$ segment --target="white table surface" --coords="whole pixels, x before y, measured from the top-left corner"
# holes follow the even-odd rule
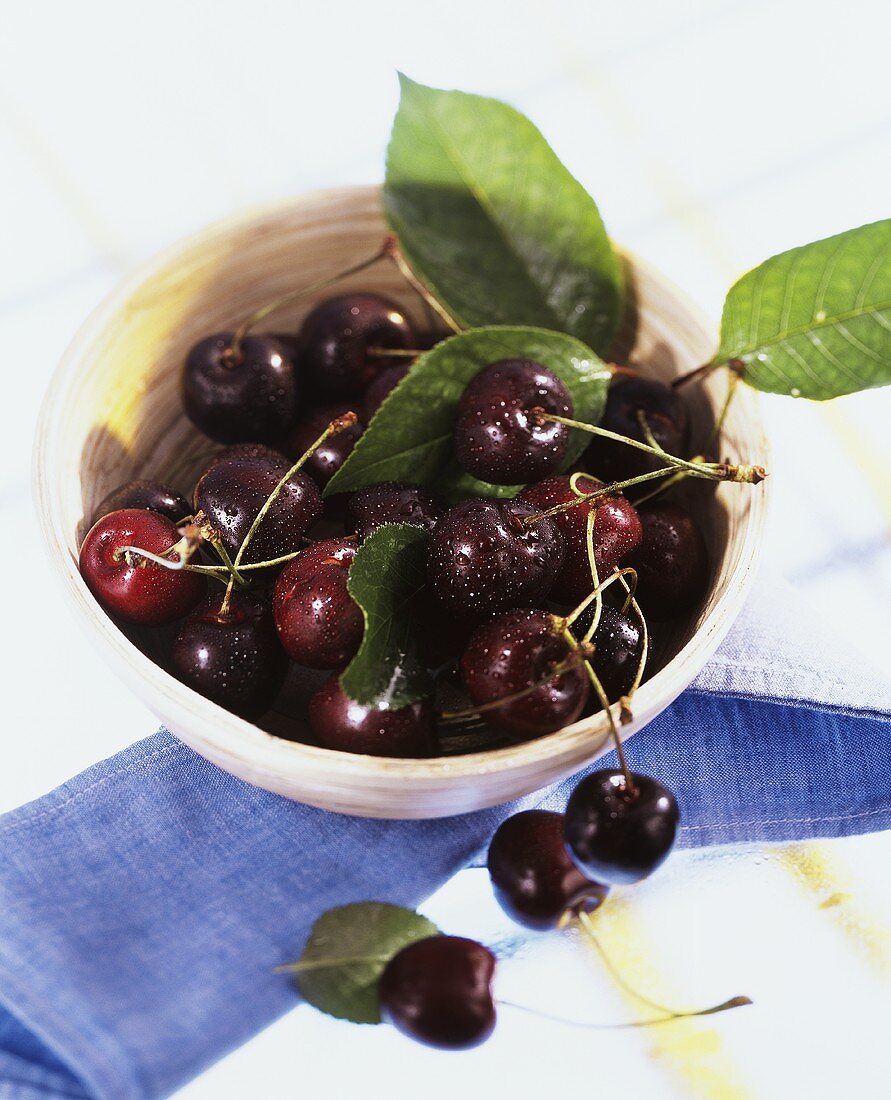
[[[888,7],[879,3],[764,2],[578,3],[321,4],[162,2],[141,6],[85,0],[78,4],[7,4],[0,41],[0,162],[2,169],[0,316],[5,379],[0,504],[6,630],[1,645],[6,720],[0,754],[0,810],[14,807],[156,728],[151,714],[108,674],[71,619],[42,553],[30,498],[29,463],[35,417],[54,364],[80,321],[122,275],[164,244],[244,205],[321,186],[377,180],[397,95],[395,68],[427,83],[498,95],[530,114],[597,199],[611,233],[666,272],[717,318],[724,292],[737,275],[775,251],[888,215],[891,104],[887,75]],[[891,838],[887,834],[843,841],[677,854],[663,872],[603,911],[603,937],[632,982],[679,1005],[706,1003],[745,991],[758,1005],[726,1016],[637,1032],[584,1032],[505,1010],[495,1039],[477,1051],[456,1057],[428,1052],[387,1030],[337,1024],[303,1006],[182,1090],[183,1098],[381,1095],[443,1097],[508,1087],[515,1097],[578,1092],[712,1098],[835,1096],[852,1087],[886,1096]],[[820,606],[841,641],[887,663],[891,582],[890,393],[874,392],[822,407],[769,398],[764,405],[774,444],[775,510],[764,557]],[[635,1014],[587,949],[563,936],[521,943],[502,969],[503,997],[591,1019],[623,1020]],[[517,934],[493,904],[484,873],[468,870],[432,899],[425,909],[447,930],[494,940]]]

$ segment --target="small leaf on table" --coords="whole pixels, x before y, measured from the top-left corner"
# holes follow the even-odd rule
[[[387,524],[374,531],[360,546],[350,567],[348,591],[364,613],[365,629],[360,649],[340,678],[345,693],[360,704],[385,709],[399,709],[429,694],[430,688],[429,673],[417,656],[417,640],[420,624],[417,598],[425,583],[425,546],[428,532],[420,528],[404,524]]]
[[[891,383],[891,220],[883,220],[773,256],[738,281],[728,293],[722,316],[720,349],[714,362],[742,361],[744,381],[763,391],[821,400]]]
[[[388,395],[347,459],[328,484],[325,495],[354,490],[389,479],[450,489],[462,476],[454,460],[452,441],[457,404],[466,386],[477,373],[492,362],[507,358],[525,358],[537,361],[559,376],[572,396],[575,419],[597,424],[603,412],[611,371],[588,346],[567,334],[529,327],[493,326],[464,332],[443,341],[420,356],[394,390]],[[583,432],[573,430],[564,467],[568,468],[586,448],[590,438]],[[484,492],[483,483],[476,483],[468,491]],[[502,487],[487,495],[504,495]]]
[[[409,909],[382,902],[361,902],[330,909],[315,922],[299,962],[285,969],[293,970],[300,993],[306,1001],[329,1015],[359,1023],[377,1024],[381,1022],[378,991],[379,979],[388,961],[403,948],[414,942],[439,934],[439,930],[431,921]]]
[[[598,350],[605,350],[616,330],[622,308],[622,272],[593,199],[563,165],[536,127],[520,113],[500,101],[480,96],[425,87],[400,74],[401,98],[388,151],[384,197],[385,212],[413,269],[454,317],[469,327],[493,324],[528,324],[570,332]]]

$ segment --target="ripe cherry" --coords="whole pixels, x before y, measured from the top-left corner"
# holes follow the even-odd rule
[[[399,364],[401,360],[367,353],[369,348],[407,349],[414,346],[414,331],[400,307],[388,299],[369,293],[353,293],[327,299],[316,306],[303,322],[300,335],[302,365],[312,386],[322,396],[334,400],[342,400],[361,394],[384,368]]]
[[[508,915],[517,922],[533,929],[545,930],[557,927],[566,913],[593,911],[601,905],[610,889],[586,877],[569,856],[564,839],[564,814],[534,808],[509,817],[500,825],[489,846],[487,864],[496,899]]]
[[[564,562],[551,595],[557,600],[571,605],[580,602],[594,588],[587,547],[587,524],[590,511],[596,510],[593,536],[595,561],[599,580],[603,581],[624,558],[639,545],[642,535],[641,524],[634,506],[621,495],[615,494],[580,503],[551,517],[563,536],[564,546]],[[558,476],[528,486],[518,495],[540,511],[577,499],[570,476]],[[593,493],[603,485],[599,480],[580,474],[574,480],[579,493]]]
[[[430,756],[434,737],[434,715],[431,700],[425,699],[396,710],[381,710],[356,703],[344,693],[338,675],[333,675],[317,690],[310,700],[309,719],[311,728],[321,747],[347,752],[377,756],[414,758]]]
[[[182,625],[171,650],[171,663],[174,674],[184,683],[207,698],[234,713],[246,718],[258,718],[270,706],[283,683],[288,661],[279,643],[269,605],[249,594],[232,592],[226,613],[222,609],[224,596],[221,590],[214,593],[189,615]]]
[[[398,482],[383,482],[357,491],[349,498],[348,509],[360,540],[364,540],[374,531],[385,524],[402,523],[431,530],[444,510],[444,505],[437,495],[419,486]]]
[[[111,512],[131,508],[147,509],[164,516],[176,524],[192,515],[192,507],[184,497],[173,489],[161,483],[148,480],[134,480],[120,486],[111,492],[99,503],[93,514],[93,523]]]
[[[372,381],[364,394],[363,409],[363,417],[367,425],[388,395],[399,383],[409,371],[409,363],[384,368]]]
[[[461,671],[474,704],[481,707],[508,698],[502,705],[486,710],[482,715],[488,724],[517,738],[529,739],[553,732],[575,721],[581,713],[589,694],[589,681],[581,661],[562,635],[560,620],[544,611],[532,609],[519,609],[499,615],[476,630],[461,659]]]
[[[655,440],[669,454],[679,457],[686,457],[690,442],[689,421],[686,405],[677,391],[655,379],[618,376],[610,386],[601,426],[618,434],[643,442],[648,442],[639,419],[642,413]],[[619,481],[661,468],[667,464],[657,457],[622,443],[602,437],[594,437],[584,456],[585,466],[606,482]]]
[[[597,880],[616,885],[630,884],[648,876],[665,860],[674,842],[679,816],[677,803],[673,795],[659,782],[648,776],[632,773],[634,790],[628,791],[624,774],[619,770],[599,770],[582,779],[569,797],[565,817],[565,837],[570,855],[583,873]]]
[[[400,951],[389,961],[380,978],[379,994],[382,1017],[406,1035],[424,1044],[443,1049],[467,1049],[479,1045],[491,1035],[496,1023],[496,1011],[491,989],[496,963],[495,956],[484,945],[462,937],[438,935],[411,944]]]
[[[349,594],[347,587],[349,569],[356,552],[356,541],[343,538],[333,538],[316,542],[283,568],[276,581],[273,603],[275,623],[283,647],[292,660],[309,668],[322,669],[342,669],[356,653],[362,640],[365,625],[362,611]]]
[[[264,450],[249,451],[213,461],[198,481],[195,491],[195,507],[203,512],[233,559],[265,502],[291,465],[289,459]],[[244,565],[265,561],[299,550],[306,532],[321,515],[322,505],[319,491],[313,480],[301,470],[291,477],[264,517],[251,539],[243,560]]]
[[[591,659],[592,666],[599,679],[607,697],[612,702],[617,701],[631,690],[639,667],[643,648],[643,633],[636,613],[630,608],[625,612],[604,602],[599,622],[593,637],[594,653]]]
[[[209,437],[223,443],[253,442],[276,443],[283,439],[294,420],[298,406],[298,388],[294,361],[287,347],[273,336],[244,336],[235,348],[233,333],[211,335],[200,341],[190,351],[185,364],[182,382],[183,403],[187,414],[194,424]]]
[[[559,573],[563,559],[563,540],[553,520],[547,517],[528,522],[537,509],[520,499],[504,501],[469,499],[451,508],[436,522],[429,540],[427,556],[427,574],[432,595],[441,610],[463,623],[479,621],[502,610],[539,604],[547,597]]]
[[[358,422],[332,435],[316,448],[304,467],[318,485],[324,487],[345,462],[364,430],[363,422]],[[352,409],[346,403],[314,410],[296,424],[289,437],[290,451],[295,459],[305,453],[330,423]]]
[[[637,597],[647,615],[657,619],[669,619],[691,610],[704,594],[709,578],[708,554],[702,533],[688,512],[676,503],[658,502],[641,508],[640,515],[643,533],[640,547],[627,559],[627,564],[637,570],[638,578]]]
[[[169,623],[187,614],[205,595],[206,580],[198,573],[185,570],[171,570],[122,548],[129,546],[143,549],[162,557],[182,538],[172,520],[148,510],[130,508],[112,512],[100,518],[89,531],[82,545],[79,560],[80,571],[89,589],[106,610],[130,623],[155,626]]]
[[[463,392],[458,405],[454,431],[455,454],[460,465],[474,477],[496,484],[520,484],[536,480],[555,472],[566,455],[570,430],[567,426],[537,418],[533,411],[537,408],[565,417],[573,416],[573,404],[568,391],[558,376],[541,364],[525,359],[505,359],[489,365],[474,377]]]

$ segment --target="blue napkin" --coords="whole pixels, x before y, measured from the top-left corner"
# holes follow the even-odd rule
[[[288,979],[272,974],[273,966],[297,956],[313,920],[326,908],[352,900],[381,899],[416,906],[460,868],[479,858],[496,824],[517,806],[428,822],[371,821],[335,815],[293,803],[231,778],[163,732],[88,770],[51,794],[0,819],[0,1097],[22,1100],[50,1097],[132,1100],[166,1095],[295,1005],[296,995]],[[683,815],[681,845],[845,835],[891,827],[891,686],[856,657],[843,655],[784,587],[763,583],[729,638],[694,686],[628,745],[632,765],[662,778],[678,795]],[[563,807],[571,782],[524,801]]]

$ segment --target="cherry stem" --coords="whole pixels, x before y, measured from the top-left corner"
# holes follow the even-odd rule
[[[391,259],[407,282],[422,298],[454,333],[459,333],[463,331],[462,327],[448,312],[445,308],[415,274],[405,259],[402,253],[396,237],[391,235],[386,240],[383,247],[385,254]]]
[[[584,502],[589,502],[607,496],[616,495],[624,489],[659,478],[663,478],[675,472],[675,468],[670,466],[664,468],[621,481],[605,484],[596,490],[579,495],[573,500],[556,505],[546,510],[530,516],[523,517],[521,521],[524,526],[530,526],[541,520],[567,511]],[[689,472],[687,476],[698,476]]]
[[[496,1002],[501,1006],[525,1012],[551,1022],[573,1027],[592,1030],[621,1030],[636,1029],[668,1023],[681,1019],[712,1015],[736,1008],[753,1004],[752,1000],[745,996],[736,996],[722,1003],[703,1010],[673,1013],[644,1020],[608,1023],[580,1020],[545,1011],[515,1002],[500,999]]]
[[[621,736],[612,713],[611,705],[600,681],[589,660],[583,659],[584,666],[600,702],[606,713],[620,766],[624,775],[626,796],[632,798],[636,796],[637,792],[625,754]],[[575,637],[569,629],[565,628],[562,634],[572,649],[581,649],[584,654],[584,647]]]
[[[123,558],[129,555],[136,555],[172,571],[188,571],[206,574],[226,583],[228,576],[228,571],[222,566],[210,566],[194,565],[179,557],[175,560],[163,557],[142,548],[130,545],[117,547],[116,554]],[[179,552],[177,548],[180,544],[175,544],[164,553]]]
[[[365,353],[371,357],[390,358],[398,358],[415,359],[425,353],[420,349],[389,348],[383,347],[373,346],[365,348]]]
[[[705,376],[716,370],[718,365],[711,361],[695,368],[673,379],[671,383],[671,387],[677,389],[697,379]]]
[[[746,465],[733,465],[726,463],[696,463],[671,455],[658,446],[654,446],[611,431],[596,425],[589,424],[547,412],[539,406],[530,410],[531,415],[541,420],[559,423],[630,446],[659,458],[674,467],[687,470],[694,476],[720,481],[727,481],[756,484],[767,476],[762,466]]]
[[[373,255],[331,276],[286,294],[256,311],[242,323],[235,333],[226,357],[237,362],[241,349],[241,344],[250,329],[284,305],[324,290],[340,281],[365,270],[389,255],[389,236]]]
[[[587,607],[611,585],[618,581],[623,581],[627,592],[629,587],[623,580],[624,575],[633,575],[633,583],[636,588],[637,572],[631,567],[623,567],[621,570],[617,569],[607,578],[603,581],[598,583],[596,588],[566,617],[565,622],[569,627]],[[584,637],[581,639],[583,643],[590,642],[596,630],[596,624],[593,628],[589,627]]]
[[[636,378],[640,377],[640,372],[632,367],[618,364],[610,363],[606,364],[612,375],[620,375],[637,379]]]

